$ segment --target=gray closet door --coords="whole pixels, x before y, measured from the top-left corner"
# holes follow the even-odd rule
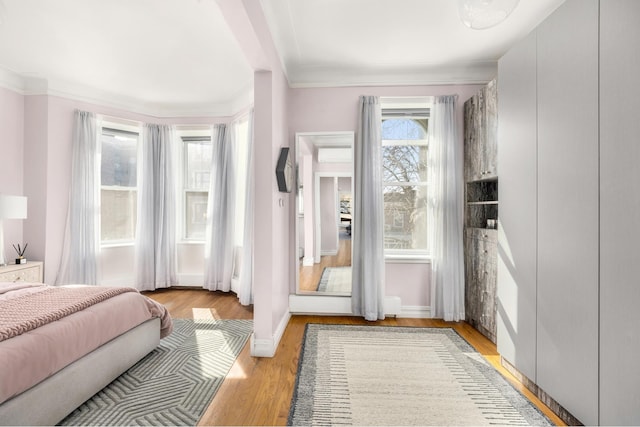
[[[607,0],[601,2],[600,86],[601,110],[600,144],[601,148],[601,211],[600,354],[600,423],[604,425],[640,425],[640,365],[638,355],[640,351],[640,119],[640,90],[638,84],[640,73],[640,59],[637,53],[640,45],[640,0]]]
[[[590,425],[598,424],[598,297],[599,253],[598,240],[599,213],[598,194],[599,181],[598,158],[598,0],[567,0],[537,29],[538,117],[538,179],[537,362],[537,384],[583,423]]]
[[[497,153],[500,170],[499,198],[497,310],[497,346],[500,354],[526,376],[535,381],[536,377],[536,305],[537,161],[536,64],[536,35],[535,31],[500,59],[498,67],[498,148]]]

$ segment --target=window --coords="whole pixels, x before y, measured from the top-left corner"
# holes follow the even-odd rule
[[[427,164],[428,146],[427,141],[428,109],[406,111],[401,114],[395,111],[383,110],[382,133],[384,217],[385,254],[390,255],[424,256],[428,253],[427,238]]]
[[[134,241],[135,237],[137,202],[137,151],[138,133],[103,127],[101,139],[101,238],[102,244],[109,244],[130,243]]]
[[[212,151],[211,136],[183,136],[184,154],[184,193],[183,197],[184,203],[184,236],[185,240],[204,241],[206,227],[208,195],[211,173]]]

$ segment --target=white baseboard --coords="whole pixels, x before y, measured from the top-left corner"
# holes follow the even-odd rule
[[[315,295],[299,295],[291,294],[289,297],[289,309],[292,314],[314,314],[337,315],[352,315],[351,302],[351,297],[339,296]],[[387,296],[385,299],[385,315],[392,315],[399,316],[401,312],[401,298],[394,296]]]
[[[327,250],[321,251],[321,256],[337,256],[338,252],[337,248],[336,250]]]
[[[402,306],[401,311],[398,317],[403,318],[432,318],[430,306]]]
[[[179,274],[178,277],[179,286],[197,286],[202,287],[204,282],[204,274]]]
[[[309,257],[305,256],[303,259],[302,265],[305,266],[313,266],[314,264],[314,259],[313,257]]]
[[[265,357],[270,358],[274,356],[280,341],[281,340],[287,325],[291,317],[291,313],[287,312],[279,324],[272,338],[270,339],[255,339],[255,335],[253,332],[250,338],[250,354],[254,357]]]

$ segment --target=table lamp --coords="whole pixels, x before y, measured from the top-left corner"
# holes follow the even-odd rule
[[[0,266],[6,265],[4,247],[4,242],[3,219],[27,219],[27,197],[21,196],[13,196],[0,194]]]

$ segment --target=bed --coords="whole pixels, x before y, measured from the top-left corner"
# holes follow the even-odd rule
[[[0,425],[55,425],[82,403],[99,391],[155,348],[161,339],[172,331],[172,321],[165,307],[129,288],[82,286],[54,287],[36,283],[0,283]]]

